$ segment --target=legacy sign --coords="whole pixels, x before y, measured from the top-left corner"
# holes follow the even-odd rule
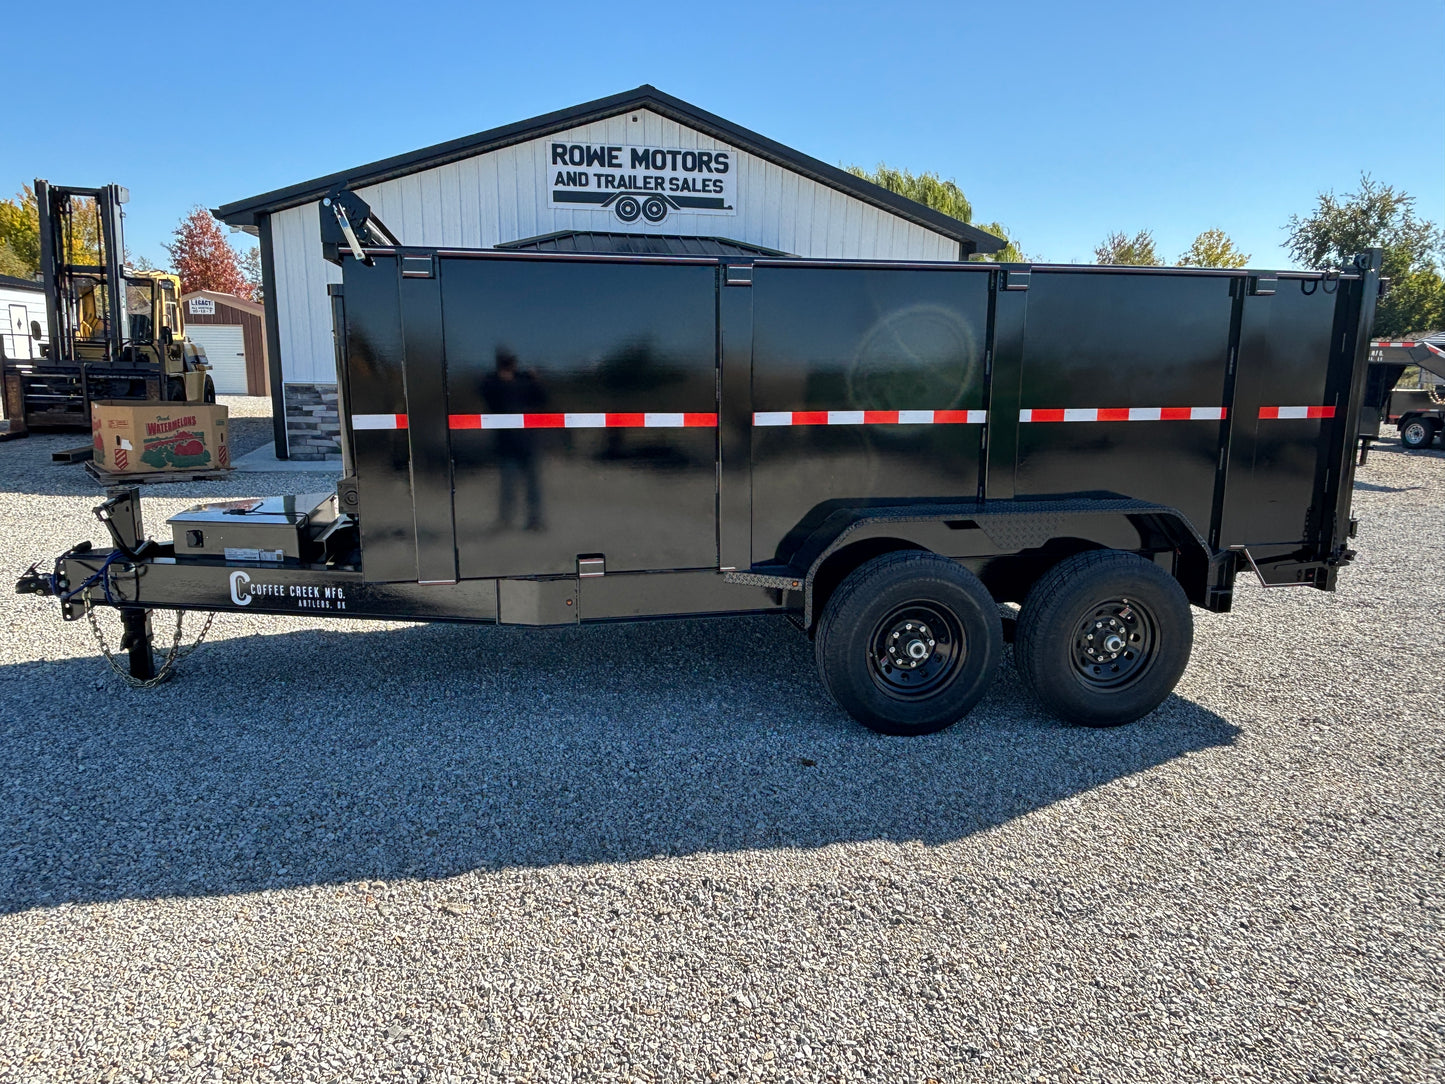
[[[736,153],[727,149],[706,150],[640,146],[552,142],[546,144],[551,205],[556,208],[609,210],[623,222],[662,222],[671,211],[726,215],[736,214]]]

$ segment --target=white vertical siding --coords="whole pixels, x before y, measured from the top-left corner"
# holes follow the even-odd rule
[[[723,237],[807,257],[946,261],[958,259],[958,242],[651,112],[639,110],[358,190],[403,243],[478,248],[564,230],[625,231]],[[737,182],[736,215],[700,214],[674,210],[659,224],[640,220],[624,225],[608,210],[553,208],[549,202],[548,145],[553,141],[634,144],[699,149],[733,149]],[[272,225],[283,380],[287,382],[329,382],[335,378],[327,283],[340,281],[339,269],[321,259],[317,204],[274,213]]]
[[[335,359],[327,284],[341,281],[340,269],[321,258],[318,203],[313,203],[272,214],[271,227],[276,284],[274,304],[276,309],[284,382],[327,383],[335,381]]]

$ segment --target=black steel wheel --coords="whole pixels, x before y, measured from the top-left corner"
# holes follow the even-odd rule
[[[1413,418],[1400,427],[1400,438],[1403,445],[1408,448],[1415,449],[1421,449],[1429,447],[1434,437],[1434,429],[1427,420],[1419,418]]]
[[[1047,709],[1067,721],[1092,727],[1111,727],[1131,722],[1154,710],[1168,697],[1185,669],[1192,647],[1192,615],[1187,598],[1176,580],[1156,564],[1132,553],[1104,549],[1074,556],[1055,566],[1034,585],[1020,610],[1014,656],[1024,682]]]
[[[1157,620],[1147,605],[1139,601],[1121,597],[1107,600],[1096,606],[1077,623],[1073,638],[1073,660],[1076,672],[1086,685],[1102,689],[1121,688],[1143,677],[1153,663],[1158,648]]]
[[[840,706],[868,728],[889,735],[921,735],[944,729],[963,717],[984,695],[996,671],[1002,651],[1002,630],[997,605],[977,577],[956,562],[927,552],[909,551],[886,554],[866,563],[849,575],[830,597],[817,626],[815,652],[823,682]]]
[[[630,195],[619,198],[614,205],[614,210],[618,218],[625,222],[633,222],[638,218],[642,210],[642,206],[639,200]]]
[[[668,209],[667,203],[659,196],[650,196],[642,202],[642,215],[647,221],[655,223],[663,221],[667,215]]]

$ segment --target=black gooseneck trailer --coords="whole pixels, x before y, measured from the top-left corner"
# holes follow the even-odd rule
[[[1333,273],[1063,266],[539,254],[399,246],[352,193],[335,193],[323,207],[325,253],[344,270],[333,296],[346,471],[334,494],[202,506],[172,519],[173,541],[145,540],[135,489],[114,490],[100,510],[114,547],[72,550],[18,587],[59,597],[67,620],[95,605],[121,609],[134,674],[151,675],[150,610],[235,611],[535,625],[697,615],[784,613],[812,637],[827,690],[862,723],[888,733],[925,733],[954,723],[984,694],[1002,654],[1002,603],[1019,603],[1014,654],[1024,679],[1048,709],[1079,724],[1114,725],[1143,716],[1169,695],[1189,658],[1193,606],[1227,612],[1241,570],[1269,584],[1333,589],[1348,549],[1354,451],[1380,267],[1378,250]]]

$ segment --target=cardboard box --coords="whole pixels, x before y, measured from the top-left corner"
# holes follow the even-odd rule
[[[131,401],[96,401],[92,403],[92,431],[95,465],[108,472],[122,474],[229,469],[228,407],[210,404]]]

